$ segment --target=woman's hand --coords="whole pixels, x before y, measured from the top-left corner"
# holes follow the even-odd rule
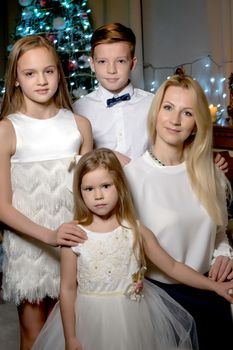
[[[225,158],[219,153],[218,152],[215,156],[214,163],[215,161],[216,166],[217,166],[225,173],[227,173],[229,169],[228,163],[227,162]]]
[[[85,232],[78,226],[78,221],[73,221],[66,223],[64,223],[57,228],[53,233],[51,236],[50,242],[46,242],[49,244],[57,246],[69,246],[67,247],[75,246],[79,243],[84,243],[87,238],[87,236]]]
[[[215,261],[213,265],[211,267],[209,272],[208,277],[215,281],[222,282],[226,280],[230,280],[233,279],[233,260],[230,258],[226,256],[218,256]]]
[[[229,281],[231,282],[215,282],[215,286],[214,291],[218,294],[223,297],[227,300],[232,304],[233,304],[233,281]]]

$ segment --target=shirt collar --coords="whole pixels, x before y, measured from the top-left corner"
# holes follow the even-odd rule
[[[101,85],[100,84],[97,90],[97,96],[102,100],[105,105],[107,105],[106,103],[107,99],[111,98],[115,96],[120,96],[124,94],[129,93],[132,98],[134,91],[133,86],[131,82],[117,95],[115,95],[111,92],[106,89]]]

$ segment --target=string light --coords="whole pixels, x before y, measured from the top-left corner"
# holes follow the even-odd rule
[[[207,56],[196,59],[190,62],[186,62],[181,64],[177,66],[168,66],[162,67],[154,66],[149,63],[144,65],[145,79],[145,89],[152,92],[155,92],[162,82],[170,76],[174,74],[177,68],[182,67],[186,74],[190,75],[199,82],[205,92],[210,105],[217,106],[218,110],[217,115],[218,118],[225,117],[227,116],[227,77],[223,75],[224,67],[227,63],[232,63],[233,61],[225,61],[220,64],[215,61],[209,54]]]

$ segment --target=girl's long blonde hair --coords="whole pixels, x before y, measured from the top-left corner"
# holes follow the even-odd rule
[[[72,102],[68,90],[67,85],[62,66],[61,62],[55,49],[53,45],[45,38],[41,36],[37,35],[30,35],[22,38],[17,41],[14,45],[12,50],[9,55],[7,68],[5,78],[5,91],[2,104],[0,118],[1,119],[12,113],[19,111],[23,104],[24,100],[22,92],[20,86],[15,86],[17,79],[17,67],[18,61],[23,54],[28,51],[38,48],[46,48],[53,56],[58,69],[59,77],[59,81],[58,88],[55,94],[54,99],[55,104],[57,108],[66,108],[72,111]]]
[[[194,105],[193,104],[196,127],[194,131],[184,143],[183,153],[190,181],[193,189],[200,201],[216,224],[221,225],[225,222],[226,204],[226,193],[223,189],[223,184],[221,179],[224,179],[227,191],[230,193],[230,187],[229,183],[222,173],[222,177],[216,172],[220,172],[216,167],[213,160],[213,126],[207,99],[202,88],[197,81],[190,77],[185,75],[174,75],[163,83],[157,91],[151,105],[148,116],[148,126],[150,142],[153,145],[156,139],[156,126],[157,116],[162,104],[166,90],[171,86],[180,87],[188,90],[192,93]]]
[[[116,215],[119,225],[124,225],[126,222],[132,230],[134,237],[134,250],[139,253],[139,260],[142,265],[145,266],[145,259],[143,250],[142,239],[139,229],[131,195],[125,174],[119,161],[115,155],[114,152],[106,148],[99,148],[82,156],[75,168],[73,187],[74,197],[74,218],[80,222],[84,226],[92,223],[93,218],[93,214],[87,207],[83,199],[81,192],[81,188],[82,180],[84,175],[95,170],[100,167],[108,170],[112,178],[118,193],[118,201],[115,209]],[[137,252],[135,256],[138,257]]]

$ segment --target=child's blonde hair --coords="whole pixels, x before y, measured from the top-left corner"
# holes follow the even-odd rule
[[[144,267],[145,261],[142,243],[142,237],[139,231],[136,215],[129,187],[122,167],[114,152],[106,148],[99,148],[82,156],[77,165],[75,170],[73,186],[74,196],[74,218],[84,225],[88,225],[92,223],[93,218],[93,214],[87,207],[82,197],[81,190],[81,186],[84,175],[101,167],[109,171],[118,193],[118,201],[115,210],[117,219],[120,225],[126,222],[132,230],[134,235],[134,249],[140,252],[139,260]],[[138,257],[138,253],[134,254]]]

